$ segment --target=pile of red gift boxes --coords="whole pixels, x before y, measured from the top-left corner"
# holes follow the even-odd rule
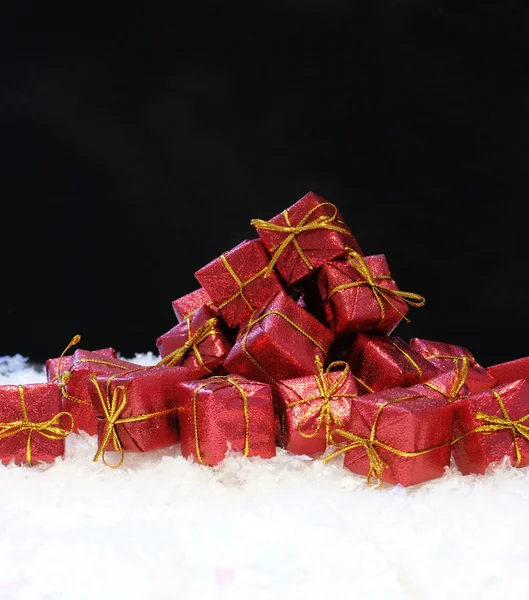
[[[413,338],[409,343],[391,334],[411,308],[424,305],[424,297],[399,290],[384,255],[365,256],[336,207],[312,192],[269,221],[251,221],[259,237],[239,244],[197,271],[196,278],[202,287],[171,303],[179,323],[156,340],[161,359],[154,367],[144,367],[119,359],[113,349],[67,352],[80,341],[77,336],[60,358],[47,360],[48,384],[0,387],[0,461],[29,464],[51,460],[63,454],[65,437],[75,430],[98,435],[98,449],[94,459],[118,468],[127,452],[145,452],[181,443],[182,455],[204,465],[218,465],[230,449],[249,457],[273,458],[278,445],[295,454],[322,457],[326,462],[343,453],[345,468],[366,476],[369,482],[413,485],[441,476],[453,457],[462,474],[481,473],[507,455],[516,468],[529,464],[529,357],[484,369],[467,349],[448,343]]]

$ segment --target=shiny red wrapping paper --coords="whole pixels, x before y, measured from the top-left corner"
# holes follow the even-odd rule
[[[316,372],[315,359],[317,355],[323,364],[333,341],[333,334],[288,296],[280,291],[266,306],[254,314],[248,326],[240,333],[223,366],[230,372],[255,380],[275,384],[281,380],[312,374]]]
[[[230,343],[220,331],[218,321],[216,317],[217,312],[206,306],[203,306],[195,311],[190,317],[158,338],[156,343],[162,359],[169,360],[171,365],[178,365],[186,369],[188,373],[188,379],[197,379],[211,374],[221,366],[231,347]]]
[[[372,390],[377,391],[397,387],[407,387],[427,381],[440,373],[439,369],[432,363],[419,354],[399,337],[389,337],[360,333],[350,350],[347,361],[354,375]]]
[[[479,365],[470,351],[457,345],[414,338],[410,341],[410,345],[414,350],[433,363],[436,367],[442,371],[446,371],[460,373],[463,368],[463,360],[466,360],[468,368],[468,373],[465,381],[472,395],[479,392],[490,389],[496,384],[496,380],[488,373],[486,369]]]
[[[178,384],[186,379],[187,371],[181,367],[153,367],[120,376],[97,376],[96,383],[89,381],[90,397],[99,422],[97,429],[100,457],[104,457],[104,452],[112,451],[123,452],[145,452],[169,446],[175,443],[179,440],[177,422],[178,398]],[[118,442],[114,444],[111,436],[104,444],[109,429],[115,432]],[[118,410],[117,419],[113,429],[111,422],[116,415]],[[131,422],[125,422],[131,418],[139,419]]]
[[[229,327],[236,327],[248,319],[253,311],[263,306],[279,291],[283,289],[277,274],[273,271],[265,277],[265,271],[270,261],[268,254],[260,240],[246,240],[231,250],[223,254],[196,272],[195,276],[212,299]]]
[[[357,331],[371,331],[375,333],[390,334],[404,317],[408,311],[408,304],[402,299],[390,292],[399,290],[391,276],[385,255],[379,255],[357,258],[351,253],[347,258],[330,262],[324,265],[319,272],[317,280],[317,290],[323,306],[326,323],[337,337],[349,337]]]
[[[58,381],[59,370],[64,371],[71,369],[73,359],[73,355],[72,355],[48,359],[45,364],[47,380],[49,382]],[[117,351],[113,348],[106,348],[93,351],[98,354],[106,357],[117,358]]]
[[[249,457],[256,456],[270,458],[276,455],[272,393],[269,385],[236,376],[227,376],[180,383],[178,418],[181,438],[182,454],[185,458],[192,456],[194,461],[206,465],[214,466],[223,460],[229,448],[242,453]]]
[[[290,286],[312,274],[325,263],[338,257],[345,255],[347,246],[361,253],[361,249],[335,206],[310,191],[296,203],[269,221],[272,229],[263,220],[252,220],[262,241],[274,259],[276,253],[276,266],[285,283]],[[314,227],[319,221],[339,230]],[[306,228],[293,232],[288,229],[297,227]],[[274,226],[279,226],[280,230],[272,230]],[[287,243],[282,251],[282,243]]]
[[[441,373],[424,383],[407,388],[410,393],[416,393],[427,397],[436,399],[443,398],[450,403],[461,401],[470,395],[470,391],[468,387],[464,382],[464,378],[460,377],[453,371]]]
[[[213,310],[215,310],[214,304],[207,292],[202,287],[182,297],[177,299],[172,302],[172,306],[176,317],[179,323],[183,321],[194,313],[198,309],[204,306],[207,306]]]
[[[0,386],[0,462],[6,464],[13,461],[17,464],[34,464],[41,462],[53,462],[56,458],[64,455],[65,440],[71,428],[71,419],[62,413],[60,389],[54,383],[40,383],[21,386],[13,385]],[[41,425],[36,429],[35,424]],[[28,463],[28,450],[30,459]]]
[[[67,411],[72,414],[74,421],[74,432],[83,431],[93,436],[97,430],[97,421],[90,398],[88,377],[92,373],[109,375],[120,372],[125,372],[138,369],[138,365],[114,357],[110,348],[103,351],[87,351],[79,348],[71,357],[65,357],[61,363],[59,374],[56,359],[52,359],[47,373],[55,378],[63,396],[62,404],[63,410]]]
[[[372,447],[376,452],[385,467],[381,471],[380,477],[384,482],[406,486],[414,485],[442,476],[446,467],[450,464],[450,446],[454,415],[454,405],[449,404],[442,398],[437,399],[418,396],[403,388],[394,388],[354,398],[348,430],[367,444],[367,440],[373,439]],[[344,466],[352,471],[363,475],[377,477],[372,471],[366,445],[360,444],[345,453]],[[401,452],[419,454],[415,456],[403,456],[378,444],[380,443]],[[351,444],[351,440],[346,440],[345,445]]]
[[[282,435],[282,443],[286,449],[295,454],[313,455],[324,452],[327,446],[333,443],[332,435],[335,430],[348,427],[353,397],[358,396],[358,390],[354,379],[345,363],[335,363],[326,370],[314,375],[282,381],[276,389],[276,402],[281,421]]]
[[[472,396],[456,405],[454,428],[454,459],[462,474],[481,474],[485,472],[489,464],[500,461],[507,455],[513,466],[522,467],[529,465],[529,383],[523,379],[499,386]]]
[[[521,379],[525,379],[529,380],[529,357],[525,357],[488,367],[487,370],[488,374],[495,380],[497,384],[509,383]]]

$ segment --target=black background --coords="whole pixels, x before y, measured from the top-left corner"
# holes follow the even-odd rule
[[[125,355],[155,349],[155,338],[175,324],[170,301],[197,287],[193,271],[254,233],[248,224],[252,217],[271,218],[311,189],[338,205],[366,253],[385,253],[400,288],[426,295],[426,307],[412,311],[413,324],[400,326],[396,333],[464,344],[486,365],[527,354],[529,282],[525,208],[529,190],[529,9],[524,2],[452,2],[313,0],[254,2],[147,3],[140,8],[76,3],[54,9],[47,3],[18,0],[0,18],[1,70],[0,87],[1,254],[0,273],[0,354],[21,353],[39,361],[58,354],[74,333],[83,333],[85,348],[113,345]]]

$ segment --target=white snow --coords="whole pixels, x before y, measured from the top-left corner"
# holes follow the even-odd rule
[[[219,468],[212,469],[184,461],[176,447],[144,455],[128,455],[124,467],[115,471],[91,460],[96,448],[95,439],[77,434],[68,439],[66,457],[52,465],[33,467],[0,466],[0,600],[142,599],[254,600],[316,598],[449,599],[527,597],[529,590],[529,471],[502,466],[484,477],[463,477],[453,469],[440,479],[411,489],[384,487],[378,490],[366,487],[364,480],[336,464],[330,465],[281,452],[272,460],[249,460],[239,456],[229,456]],[[44,381],[44,372],[28,367],[22,357],[0,358],[0,384]],[[152,365],[155,357],[142,355],[136,361]]]

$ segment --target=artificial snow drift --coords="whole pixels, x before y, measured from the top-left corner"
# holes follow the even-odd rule
[[[415,598],[525,598],[529,591],[529,470],[502,466],[482,477],[463,477],[453,470],[441,478],[413,488],[392,487],[368,488],[363,478],[343,469],[339,459],[329,465],[280,451],[275,459],[265,460],[230,456],[215,470],[183,460],[177,447],[142,455],[127,454],[123,468],[116,471],[91,461],[96,449],[95,438],[74,434],[67,439],[66,457],[53,464],[34,467],[0,466],[0,600],[36,599],[41,600],[78,599],[240,599],[248,600],[292,598]],[[27,366],[23,357],[0,359],[0,384],[45,381],[43,372]],[[154,356],[137,356],[136,363],[154,364]]]

